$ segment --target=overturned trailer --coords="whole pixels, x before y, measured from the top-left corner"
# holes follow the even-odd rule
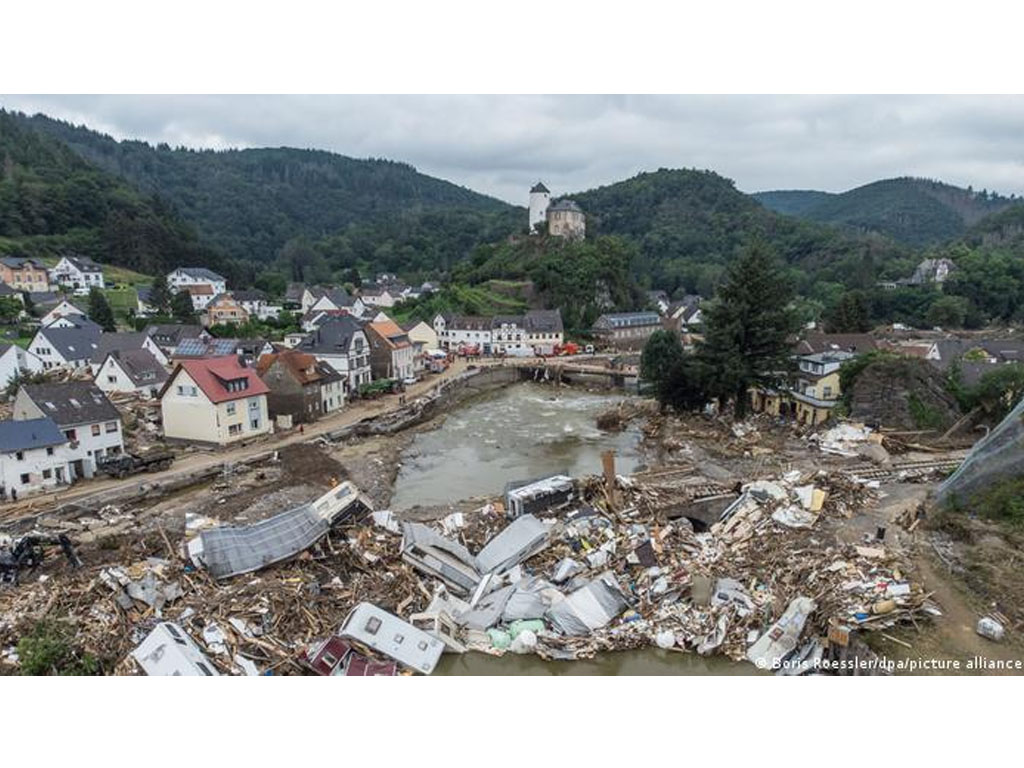
[[[512,482],[507,486],[505,495],[506,513],[509,519],[516,519],[525,514],[535,514],[556,508],[569,503],[575,498],[576,486],[572,478],[562,473],[540,479],[517,484]]]
[[[370,510],[370,505],[352,482],[343,482],[315,500],[253,524],[244,526],[223,526],[203,531],[188,543],[189,556],[196,565],[207,569],[214,578],[221,579],[253,571],[295,556],[314,544],[334,526],[359,516]]]

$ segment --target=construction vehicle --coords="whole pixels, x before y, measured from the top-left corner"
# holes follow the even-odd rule
[[[171,466],[174,457],[171,453],[164,451],[156,451],[143,454],[122,453],[120,454],[103,456],[97,459],[97,471],[119,479],[142,472],[153,472],[165,470]]]
[[[31,571],[38,567],[44,559],[46,545],[60,545],[72,568],[78,568],[83,565],[69,538],[64,534],[51,535],[39,534],[30,534],[14,541],[10,547],[0,547],[0,583],[17,584],[22,571]]]

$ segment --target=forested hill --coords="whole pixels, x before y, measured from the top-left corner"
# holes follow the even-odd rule
[[[896,259],[905,258],[907,249],[883,238],[846,234],[826,226],[803,222],[768,210],[751,197],[737,190],[732,181],[710,171],[664,169],[651,173],[643,173],[631,179],[571,196],[582,206],[588,217],[588,235],[621,235],[636,241],[639,246],[638,271],[645,283],[673,292],[683,291],[711,295],[727,261],[732,258],[737,249],[754,238],[765,239],[792,268],[793,279],[804,288],[813,280],[872,285],[882,267]]]
[[[750,195],[767,208],[778,213],[798,217],[806,215],[817,206],[835,195],[831,193],[814,190],[775,190],[754,193]]]
[[[0,110],[0,255],[48,256],[70,251],[93,257],[97,260],[152,274],[180,264],[191,265],[205,264],[232,274],[231,266],[198,242],[195,232],[158,199],[144,196],[123,180],[88,164],[62,143],[27,126],[23,119]]]
[[[386,160],[359,160],[325,151],[279,148],[215,151],[179,149],[137,141],[117,141],[108,136],[41,115],[18,118],[34,128],[58,139],[95,166],[121,177],[146,194],[159,194],[198,230],[201,240],[231,257],[267,264],[276,258],[287,241],[300,237],[312,240],[341,232],[352,225],[380,222],[394,230],[393,218],[400,215],[406,223],[389,249],[399,248],[418,237],[435,235],[432,217],[457,211],[462,228],[485,231],[493,227],[495,218],[512,223],[521,209],[457,185],[419,173],[408,164]],[[370,250],[383,244],[371,237]]]
[[[857,232],[878,233],[907,244],[918,246],[939,244],[961,236],[973,225],[985,217],[999,212],[1014,204],[1015,200],[982,190],[965,189],[933,180],[905,177],[874,182],[840,194],[806,191],[778,191],[755,193],[753,197],[775,211],[800,217],[809,220],[844,227]]]

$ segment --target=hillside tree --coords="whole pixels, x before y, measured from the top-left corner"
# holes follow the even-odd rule
[[[168,285],[166,275],[160,273],[155,278],[152,284],[150,294],[150,303],[156,310],[159,315],[167,314],[170,310],[172,299],[172,294]]]
[[[182,290],[175,294],[171,302],[171,312],[176,321],[183,323],[190,323],[194,321],[195,317],[195,312],[191,296],[188,291]]]
[[[705,335],[698,349],[699,360],[706,368],[709,385],[708,395],[723,405],[731,398],[735,400],[735,416],[741,419],[746,415],[749,389],[758,386],[777,387],[791,368],[792,339],[798,328],[798,320],[792,305],[794,290],[775,254],[760,240],[743,247],[726,271],[724,281],[716,295],[703,311]]]
[[[90,290],[88,304],[88,314],[91,319],[102,328],[104,332],[116,332],[116,324],[113,312],[109,303],[103,291],[98,288],[94,287]]]

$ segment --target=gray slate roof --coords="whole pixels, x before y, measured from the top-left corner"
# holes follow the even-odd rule
[[[99,338],[95,352],[89,360],[94,363],[103,363],[108,353],[116,351],[141,350],[145,341],[150,337],[144,332],[124,332],[122,333],[103,333]]]
[[[120,413],[99,388],[89,382],[66,382],[24,385],[21,389],[38,407],[62,428],[100,421],[120,420]]]
[[[39,332],[60,355],[66,360],[90,360],[96,352],[102,332],[98,326],[91,324],[80,327],[58,328],[43,328]]]
[[[61,444],[68,441],[52,419],[44,417],[34,419],[18,421],[8,420],[0,421],[0,453],[11,453]]]
[[[579,205],[574,200],[563,199],[556,202],[549,207],[548,211],[569,211],[581,213],[583,212]]]
[[[113,351],[109,354],[118,361],[119,365],[135,386],[162,385],[169,375],[166,369],[162,366],[154,355],[147,349],[132,349]]]
[[[362,330],[362,326],[352,317],[348,315],[340,315],[327,318],[316,328],[305,337],[296,348],[304,352],[312,354],[340,354],[347,353],[354,334]]]
[[[554,310],[530,310],[526,312],[523,319],[526,329],[532,333],[560,333],[564,330],[560,310],[556,309]]]
[[[213,281],[226,281],[226,278],[204,267],[181,267],[180,271],[195,279],[203,279]]]

